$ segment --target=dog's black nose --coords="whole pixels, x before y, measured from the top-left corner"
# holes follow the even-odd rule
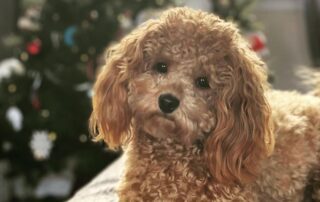
[[[160,95],[158,100],[159,106],[162,112],[167,113],[171,113],[178,107],[180,102],[179,101],[177,98],[170,94],[162,94],[164,95]]]

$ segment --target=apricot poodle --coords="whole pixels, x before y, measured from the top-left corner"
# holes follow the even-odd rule
[[[163,13],[160,18],[149,21],[140,26],[108,51],[106,62],[100,73],[94,86],[93,111],[90,121],[92,131],[97,139],[103,139],[110,148],[118,149],[121,145],[127,158],[125,172],[117,192],[121,201],[291,201],[302,201],[305,195],[307,185],[309,194],[315,201],[320,199],[319,183],[320,161],[320,100],[317,96],[271,90],[268,85],[265,65],[248,47],[235,25],[220,19],[215,15],[186,8],[173,8]]]

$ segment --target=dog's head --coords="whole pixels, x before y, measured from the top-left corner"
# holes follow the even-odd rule
[[[106,64],[99,75],[94,88],[93,111],[91,118],[91,127],[96,137],[103,138],[111,148],[117,147],[130,136],[132,127],[137,131],[142,131],[156,138],[172,138],[185,146],[189,146],[200,140],[204,142],[204,149],[203,154],[209,170],[217,181],[224,183],[245,182],[253,178],[256,174],[260,160],[272,150],[270,111],[264,92],[267,87],[264,63],[248,48],[247,44],[241,37],[233,24],[225,22],[214,15],[185,8],[175,8],[166,12],[157,20],[151,20],[136,29],[108,52]]]

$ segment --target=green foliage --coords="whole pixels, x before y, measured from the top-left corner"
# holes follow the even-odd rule
[[[256,0],[211,0],[214,6],[213,7],[213,12],[218,14],[221,18],[236,22],[239,26],[242,29],[251,31],[256,29],[257,27],[256,18],[255,20],[254,16],[251,11],[252,8],[255,4]]]

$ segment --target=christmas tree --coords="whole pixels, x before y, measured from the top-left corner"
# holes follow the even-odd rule
[[[91,89],[97,69],[104,61],[103,53],[106,47],[119,39],[136,25],[145,20],[152,17],[148,12],[162,9],[169,5],[183,5],[184,1],[156,0],[137,0],[133,1],[117,0],[112,1],[98,0],[46,0],[43,4],[29,6],[17,22],[18,27],[17,32],[6,39],[8,46],[11,50],[13,57],[0,62],[0,184],[5,185],[0,188],[0,195],[3,201],[60,201],[70,196],[72,192],[87,182],[120,154],[107,151],[102,143],[93,143],[88,132],[88,120],[91,110]],[[246,9],[252,4],[253,0],[240,1],[244,4],[235,4],[236,1],[212,0],[212,11],[226,19],[238,22],[241,28],[252,31],[253,19],[247,17]]]
[[[137,1],[73,0],[48,0],[42,5],[34,5],[28,8],[18,21],[18,31],[9,39],[14,57],[2,61],[0,65],[0,129],[1,151],[0,158],[4,168],[1,174],[5,177],[7,184],[7,201],[32,201],[41,200],[60,201],[71,194],[71,192],[87,182],[118,155],[105,150],[103,144],[93,143],[88,133],[88,120],[91,110],[91,88],[96,69],[100,64],[101,58],[105,48],[131,28],[135,17],[142,9],[166,6],[170,1],[159,1],[141,0]]]

